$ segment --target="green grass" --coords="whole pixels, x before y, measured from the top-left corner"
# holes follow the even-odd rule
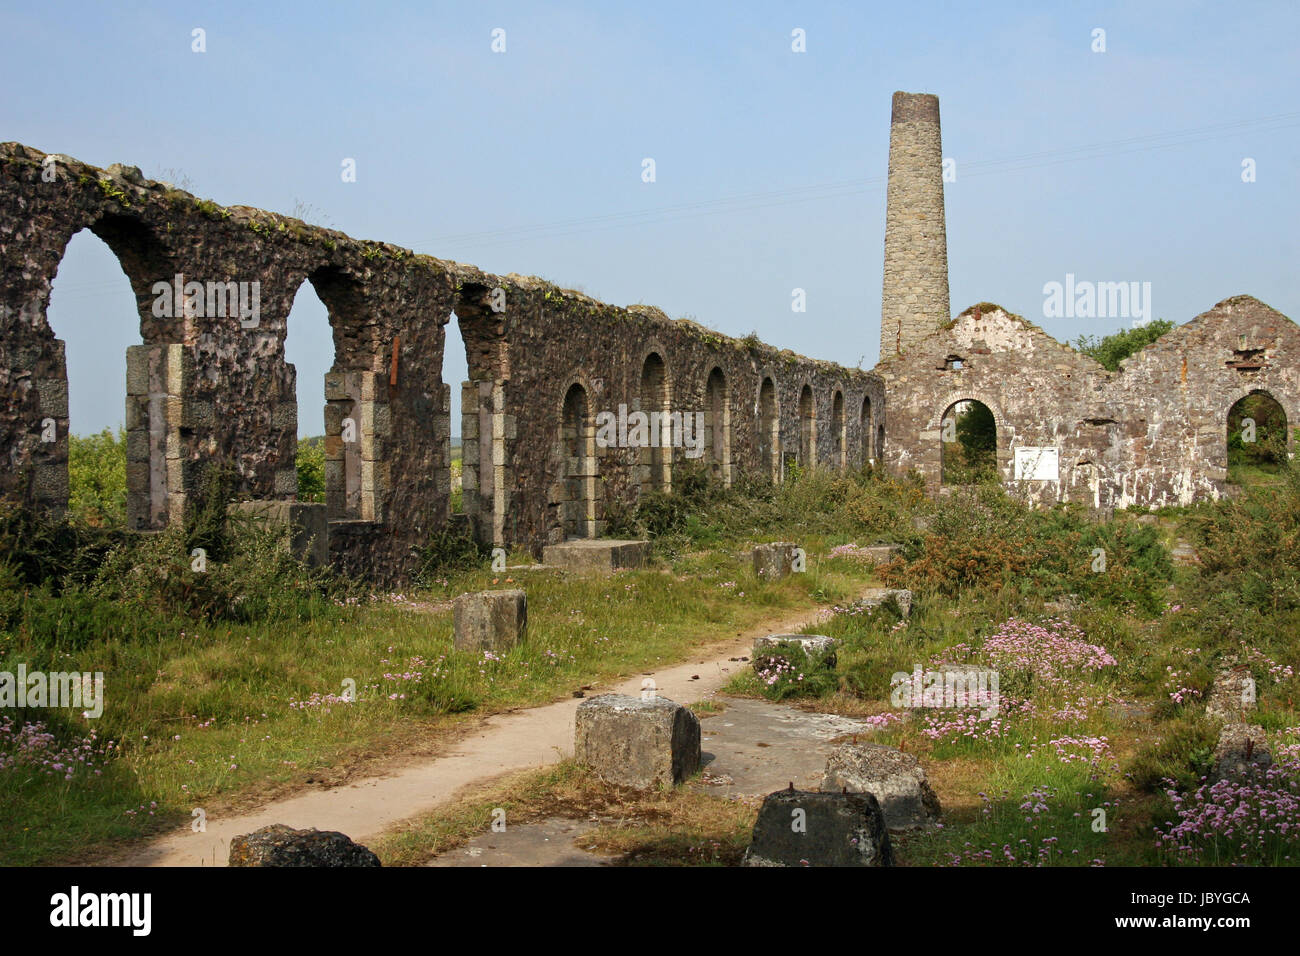
[[[120,743],[120,757],[94,782],[18,782],[18,775],[0,773],[0,863],[76,862],[84,852],[188,820],[192,808],[231,806],[314,780],[359,771],[365,762],[426,745],[460,720],[565,697],[580,686],[636,673],[650,666],[679,659],[695,646],[732,636],[768,616],[853,590],[853,575],[845,570],[822,570],[815,559],[809,572],[774,584],[755,579],[747,554],[683,558],[679,565],[599,577],[578,577],[537,570],[516,578],[479,570],[452,576],[429,590],[362,606],[335,608],[309,621],[250,624],[179,622],[148,640],[91,640],[60,654],[60,669],[105,672],[107,704],[99,721],[67,718],[66,737],[95,731]],[[516,586],[525,587],[529,601],[528,639],[496,661],[453,649],[449,598],[464,591]],[[0,670],[37,658],[43,650],[32,634],[8,634],[0,645]],[[354,681],[360,701],[295,708],[290,704],[319,695],[343,695],[345,678]],[[383,677],[421,671],[419,682]],[[155,803],[154,815],[125,813]]]
[[[1152,830],[1173,817],[1165,780],[1186,793],[1206,772],[1217,729],[1203,713],[1215,672],[1233,663],[1248,667],[1258,686],[1257,722],[1269,732],[1276,753],[1300,740],[1295,636],[1300,627],[1300,479],[1288,470],[1277,488],[1245,489],[1242,498],[1166,512],[1156,527],[1140,528],[1129,514],[1093,528],[1064,511],[1032,512],[989,491],[939,505],[919,499],[909,484],[813,472],[781,488],[720,490],[682,480],[680,502],[652,498],[634,520],[657,526],[655,567],[603,577],[570,577],[548,570],[493,574],[473,548],[438,538],[423,590],[342,607],[312,592],[264,605],[261,618],[241,619],[236,606],[202,619],[159,608],[146,583],[83,582],[100,540],[18,523],[0,524],[0,543],[35,539],[44,552],[0,565],[0,671],[17,665],[105,672],[107,704],[98,722],[61,712],[41,715],[64,746],[93,730],[121,746],[100,777],[68,781],[23,770],[0,771],[0,863],[77,862],[188,821],[194,806],[214,815],[320,783],[335,784],[432,751],[459,725],[484,715],[568,697],[574,689],[683,659],[695,649],[799,609],[847,605],[878,572],[851,559],[826,557],[835,544],[898,540],[904,556],[879,574],[914,591],[913,616],[904,622],[895,608],[838,613],[814,630],[839,640],[834,677],[787,704],[865,718],[891,713],[891,677],[940,658],[981,661],[983,641],[1011,617],[1037,622],[1065,615],[1118,661],[1062,690],[1021,665],[1001,668],[1001,693],[1033,702],[1033,711],[1007,711],[1001,734],[928,736],[926,713],[887,722],[872,738],[918,755],[945,807],[945,829],[897,838],[899,860],[908,865],[1165,864]],[[597,842],[627,862],[734,863],[753,808],[669,797],[652,806],[601,787],[570,766],[528,781],[516,807],[526,815],[624,807],[636,826],[603,825]],[[529,633],[524,643],[495,660],[452,649],[449,599],[465,591],[517,585],[529,592]],[[485,802],[435,814],[385,845],[385,862],[417,862],[480,827]],[[773,583],[754,578],[749,549],[755,542],[796,539],[808,551],[808,572]],[[1084,547],[1103,540],[1112,555],[1105,578],[1083,577],[1071,561],[1014,571],[1020,556]],[[233,595],[257,588],[257,573],[288,575],[281,559],[257,544],[244,568],[222,584]],[[166,568],[167,539],[157,537],[103,563],[104,568]],[[1105,737],[1104,757],[1091,763],[1061,758],[1051,740]],[[1201,564],[1174,568],[1164,551],[1180,537],[1198,546]],[[768,691],[747,668],[731,680],[727,693],[755,697]],[[361,700],[297,708],[291,703],[343,693],[345,679],[354,682]],[[977,570],[954,580],[946,563],[958,553]],[[170,599],[183,605],[191,598],[184,575]],[[916,512],[932,518],[927,536],[911,527]],[[1284,861],[1286,846],[1268,849],[1270,862]],[[386,676],[419,671],[420,681]]]

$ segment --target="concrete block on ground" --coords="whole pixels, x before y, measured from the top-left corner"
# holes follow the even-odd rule
[[[878,801],[869,793],[818,793],[789,789],[770,794],[764,800],[754,827],[751,843],[745,854],[744,866],[893,866],[893,856],[887,826]]]
[[[340,832],[311,829],[293,829],[280,823],[262,828],[250,834],[236,836],[231,840],[228,865],[234,867],[380,867],[381,863],[376,855],[364,846],[357,844]]]
[[[579,705],[575,721],[575,758],[581,764],[592,768],[604,781],[637,789],[649,789],[661,784],[670,786],[684,781],[698,770],[701,764],[701,731],[699,719],[689,709],[664,697],[654,697],[647,700],[619,694],[604,694],[585,700]]]
[[[912,591],[905,589],[873,588],[866,591],[858,603],[864,607],[872,607],[880,605],[892,598],[897,602],[904,618],[909,618],[913,597]]]
[[[785,542],[775,542],[756,546],[753,550],[753,563],[756,576],[766,580],[778,580],[793,573],[797,554],[800,549],[795,543]]]
[[[305,502],[255,500],[230,503],[228,513],[248,515],[271,526],[289,528],[291,550],[298,558],[311,567],[323,567],[329,564],[328,524],[326,504]]]
[[[632,569],[642,567],[648,558],[650,542],[642,540],[597,539],[575,539],[545,546],[543,550],[543,563],[550,566],[582,573],[592,572],[607,573],[621,569]]]
[[[526,594],[522,589],[507,589],[460,594],[453,603],[454,645],[457,650],[502,652],[514,647],[524,637],[527,621]]]
[[[1271,767],[1273,762],[1266,733],[1261,726],[1238,722],[1227,724],[1222,728],[1213,753],[1213,780],[1217,781],[1260,773]]]
[[[901,549],[899,545],[879,545],[875,546],[869,546],[861,549],[861,553],[867,563],[878,566],[892,561],[899,553]]]
[[[870,793],[879,803],[889,830],[899,830],[920,828],[939,822],[940,805],[917,758],[895,748],[870,743],[841,745],[829,757],[820,789],[832,793],[846,789],[851,793]]]
[[[1241,722],[1247,714],[1255,709],[1256,701],[1256,690],[1255,683],[1248,667],[1242,666],[1219,673],[1213,682],[1206,706],[1206,713],[1208,717],[1231,723]]]

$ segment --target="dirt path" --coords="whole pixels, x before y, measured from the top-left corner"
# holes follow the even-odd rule
[[[453,752],[412,764],[392,774],[366,779],[331,790],[312,790],[270,804],[258,810],[226,818],[207,817],[206,832],[179,831],[112,859],[111,864],[137,866],[225,866],[231,838],[278,822],[292,827],[337,830],[363,844],[395,823],[446,803],[468,788],[508,772],[539,768],[572,755],[575,713],[580,700],[571,699],[490,717],[461,740]],[[697,649],[684,663],[645,672],[654,678],[660,695],[685,704],[710,697],[745,665],[729,658],[749,655],[754,638],[768,634],[796,632],[804,626],[825,620],[830,611],[805,611],[773,619],[725,641]],[[640,693],[642,673],[633,678],[592,692]]]

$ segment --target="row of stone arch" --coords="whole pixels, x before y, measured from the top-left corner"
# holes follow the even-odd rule
[[[792,464],[802,468],[830,467],[840,469],[876,461],[884,441],[884,427],[867,394],[859,410],[862,439],[857,462],[850,462],[846,395],[840,387],[833,390],[831,405],[831,459],[818,461],[818,422],[812,386],[805,383],[800,389],[797,411],[797,444],[783,453],[780,410],[776,382],[772,375],[764,375],[759,386],[754,427],[760,472],[776,483],[785,479]],[[603,532],[597,509],[600,474],[597,414],[584,383],[575,380],[566,389],[562,403],[555,455],[560,461],[557,493],[553,496],[559,505],[559,523],[564,538],[590,538]],[[674,409],[672,387],[667,365],[660,353],[651,351],[642,364],[633,411],[647,415],[650,445],[639,444],[635,469],[637,493],[672,490],[674,464],[682,457],[671,433],[693,409]],[[736,415],[731,384],[721,366],[714,366],[706,377],[700,434],[701,456],[712,477],[724,487],[732,486],[740,465],[733,450]]]

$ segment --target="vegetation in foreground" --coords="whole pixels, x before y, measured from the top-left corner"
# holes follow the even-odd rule
[[[841,640],[837,668],[793,681],[779,666],[738,678],[729,690],[867,718],[881,740],[919,754],[945,805],[945,829],[898,839],[899,860],[909,864],[1291,863],[1296,829],[1228,833],[1214,821],[1245,811],[1296,824],[1294,760],[1300,747],[1294,635],[1300,623],[1300,479],[1283,467],[1270,488],[1248,489],[1239,499],[1166,512],[1155,527],[1125,512],[1102,524],[1069,507],[1034,512],[996,488],[973,488],[930,502],[915,482],[817,470],[776,487],[758,481],[722,490],[704,473],[683,469],[674,496],[648,495],[620,530],[655,538],[656,567],[603,579],[562,578],[546,570],[494,575],[475,544],[443,533],[426,548],[421,585],[404,594],[370,595],[296,564],[283,539],[256,524],[226,520],[220,486],[186,527],[144,537],[77,519],[53,523],[15,512],[0,516],[0,670],[104,671],[109,700],[99,721],[67,711],[9,710],[0,721],[0,851],[6,863],[69,862],[187,821],[192,807],[225,808],[366,772],[477,715],[543,702],[681,655],[711,637],[722,638],[784,610],[820,604],[839,609],[824,632]],[[628,862],[733,863],[753,808],[682,792],[599,838]],[[1270,779],[1214,790],[1204,779],[1217,731],[1203,710],[1215,672],[1232,663],[1249,668],[1259,687],[1259,716],[1279,765]],[[998,668],[1006,704],[995,717],[935,711],[910,716],[891,705],[892,676],[948,661]],[[525,581],[530,595],[530,640],[505,655],[472,655],[452,649],[449,599],[458,592]],[[391,843],[392,862],[415,862],[478,819],[464,807],[419,821]],[[809,572],[776,584],[755,580],[745,550],[751,543],[796,537],[809,553]],[[572,767],[558,767],[535,813],[615,799]],[[869,613],[850,601],[863,585],[880,581],[915,591],[911,619],[889,603]],[[900,557],[878,570],[861,560],[864,545],[899,542]],[[1200,564],[1176,568],[1168,558],[1175,535],[1194,543]],[[213,570],[198,581],[186,562],[195,541],[210,549]]]

